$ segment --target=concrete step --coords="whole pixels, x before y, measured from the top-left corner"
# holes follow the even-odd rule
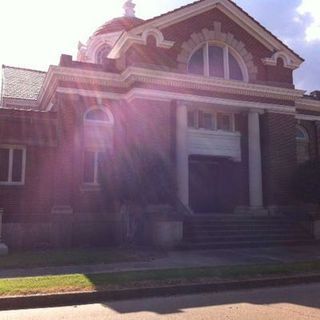
[[[206,224],[208,225],[190,224],[184,224],[185,230],[196,230],[194,231],[208,230],[217,231],[221,230],[228,231],[226,230],[233,231],[242,230],[247,231],[254,230],[258,231],[269,230],[275,230],[284,231],[290,229],[295,229],[298,227],[297,224],[283,225],[279,225],[261,224],[257,225],[251,224],[238,224],[218,225],[214,225]]]
[[[281,245],[308,244],[314,243],[312,236],[302,229],[298,222],[285,217],[230,215],[197,215],[187,218],[184,224],[184,247],[195,249],[241,247],[257,247]]]
[[[256,241],[253,242],[249,241],[228,241],[216,243],[212,242],[194,243],[185,242],[185,243],[181,245],[180,249],[191,250],[219,249],[240,248],[248,248],[263,247],[286,246],[296,246],[311,245],[316,242],[313,240],[307,239],[305,240],[288,240],[276,241],[272,240]]]
[[[251,242],[260,241],[266,241],[273,240],[271,241],[293,240],[301,240],[310,239],[310,236],[307,234],[287,234],[277,235],[269,234],[266,234],[262,235],[248,235],[240,236],[242,235],[232,236],[219,236],[213,235],[205,236],[201,236],[185,237],[185,241],[194,243],[211,242],[217,243],[221,242],[225,242],[232,241],[230,242],[245,241]]]
[[[267,215],[249,215],[223,214],[195,214],[187,217],[187,219],[191,219],[189,220],[196,219],[201,219],[206,220],[204,219],[211,220],[220,220],[235,219],[240,220],[247,219],[264,220],[268,220],[272,219],[276,220],[279,219],[283,219],[287,220],[288,216],[279,215],[275,216]]]
[[[215,231],[209,230],[185,230],[184,233],[184,237],[188,237],[192,238],[193,237],[198,238],[196,237],[217,236],[226,236],[230,237],[235,236],[255,236],[272,235],[276,236],[281,235],[290,235],[294,236],[307,233],[300,229],[296,229],[294,230],[263,230],[265,231],[249,230],[245,231],[241,230],[235,230],[231,231],[227,230],[213,230]]]

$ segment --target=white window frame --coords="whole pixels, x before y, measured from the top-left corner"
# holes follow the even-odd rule
[[[202,44],[195,49],[190,56],[188,63],[189,66],[190,61],[194,54],[196,52],[200,49],[204,50],[203,51],[204,66],[203,75],[211,78],[214,76],[210,76],[210,72],[209,51],[209,46],[214,46],[221,47],[223,50],[224,78],[216,77],[216,78],[234,81],[241,81],[248,82],[249,80],[247,68],[237,52],[224,43],[211,42],[207,42],[204,44]],[[243,80],[230,79],[229,58],[229,51],[233,56],[238,63],[242,73]]]
[[[83,183],[86,186],[100,186],[100,184],[98,180],[98,168],[99,170],[98,161],[98,157],[99,153],[105,153],[106,155],[106,151],[102,150],[100,150],[86,149],[85,151],[84,149],[83,162],[83,169],[85,169],[84,167],[85,157],[85,153],[88,152],[94,153],[94,181],[92,182],[85,182],[84,180],[84,176],[82,177]]]
[[[215,113],[216,118],[215,123],[216,121],[216,129],[217,131],[226,132],[235,132],[235,115],[234,113],[226,112],[221,112],[219,111]],[[218,115],[222,115],[223,116],[225,115],[229,117],[230,121],[230,130],[226,130],[220,129],[218,127]]]
[[[0,185],[9,186],[17,186],[24,185],[25,183],[26,162],[26,148],[25,146],[15,145],[0,145],[0,149],[8,149],[9,151],[9,160],[8,177],[7,181],[0,181]],[[13,154],[14,150],[22,150],[22,169],[21,178],[22,180],[18,182],[14,181],[12,181],[13,165]]]
[[[210,132],[216,132],[231,133],[236,131],[235,120],[235,113],[231,112],[222,111],[216,110],[214,111],[206,109],[199,108],[189,109],[188,109],[187,113],[191,112],[195,112],[195,127],[190,127],[188,123],[188,129],[198,130],[202,130]],[[199,112],[209,113],[212,114],[213,118],[213,127],[211,130],[200,127],[199,118]],[[230,128],[232,129],[227,131],[226,130],[218,129],[218,114],[221,115],[226,115],[230,118],[231,124]]]
[[[304,138],[296,136],[296,140],[297,156],[297,160],[298,164],[301,164],[310,160],[310,140],[309,135],[306,129],[301,125],[296,125],[296,130],[298,130],[303,133]],[[299,144],[306,148],[308,152],[307,156],[302,157],[304,158],[299,158],[298,155],[298,146]]]

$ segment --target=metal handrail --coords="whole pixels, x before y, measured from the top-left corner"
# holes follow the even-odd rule
[[[190,216],[194,215],[193,211],[188,207],[178,198],[176,198],[176,208],[178,213],[183,215],[184,216]]]

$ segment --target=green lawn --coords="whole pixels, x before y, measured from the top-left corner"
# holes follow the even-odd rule
[[[311,262],[305,262],[281,264],[237,266],[215,267],[197,268],[175,269],[148,271],[126,272],[83,275],[85,274],[77,274],[58,276],[32,277],[26,278],[0,279],[0,296],[24,295],[31,294],[97,290],[101,290],[121,288],[145,287],[174,284],[186,284],[203,282],[207,283],[211,281],[229,280],[255,278],[270,276],[306,274],[307,273],[320,273],[320,261],[313,261]]]
[[[120,248],[118,249],[103,249],[89,248],[87,249],[54,250],[22,252],[11,253],[6,256],[0,256],[0,269],[25,268],[45,267],[68,266],[74,265],[97,264],[104,263],[102,264],[132,261],[142,261],[150,259],[158,253],[144,252],[144,253],[133,250]]]

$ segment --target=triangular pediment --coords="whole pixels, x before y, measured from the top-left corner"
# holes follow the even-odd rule
[[[291,61],[292,65],[299,66],[304,60],[296,53],[265,28],[258,22],[242,9],[230,0],[200,0],[164,14],[146,21],[142,24],[132,29],[129,33],[133,35],[140,35],[148,29],[152,30],[156,29],[161,31],[169,27],[205,13],[215,8],[219,9],[224,14],[252,36],[256,39],[270,51],[276,53],[280,53],[286,56]]]

